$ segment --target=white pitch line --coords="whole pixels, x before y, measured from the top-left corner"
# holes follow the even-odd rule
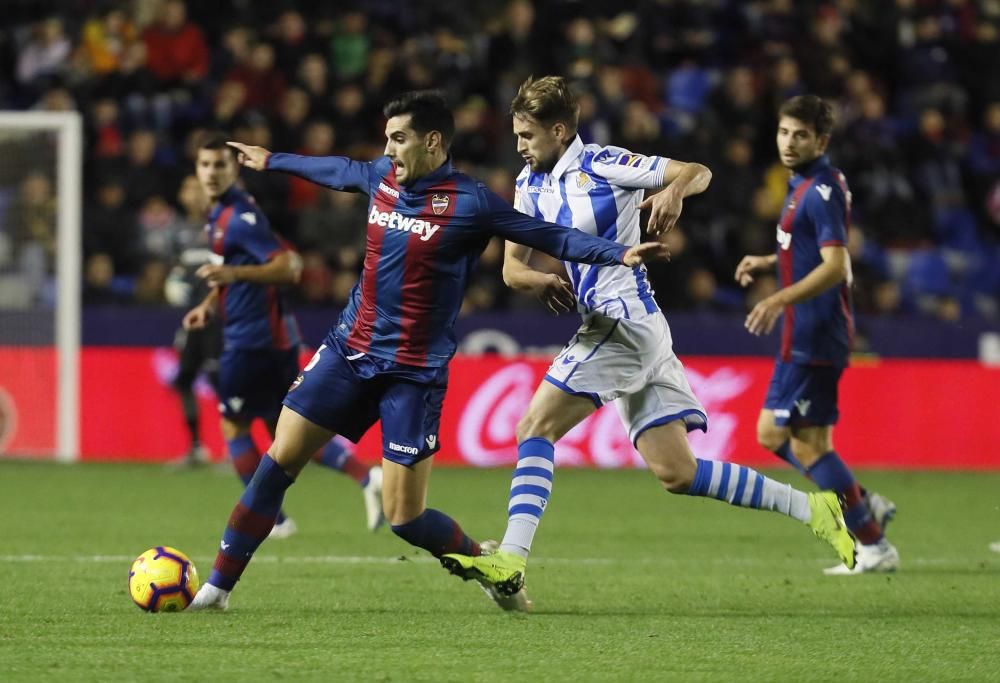
[[[409,562],[429,564],[438,562],[435,558],[427,556],[402,557],[398,556],[357,556],[343,555],[287,556],[261,555],[253,558],[253,563],[279,564],[334,564],[381,565],[404,564]],[[565,558],[537,557],[532,559],[532,564],[607,566],[630,565],[656,565],[661,566],[689,564],[693,561],[689,558],[666,557],[662,558]],[[135,556],[121,555],[55,555],[24,554],[20,555],[0,555],[0,563],[14,564],[52,562],[124,563],[134,560]],[[979,561],[983,558],[958,558],[954,557],[906,558],[906,566],[934,566],[961,565],[970,561]],[[713,558],[697,562],[701,564],[743,566],[773,565],[779,563],[772,559],[758,558]],[[829,558],[814,558],[800,560],[789,558],[781,560],[781,565],[799,562],[830,563]],[[214,557],[195,556],[194,560],[200,564],[213,562]]]

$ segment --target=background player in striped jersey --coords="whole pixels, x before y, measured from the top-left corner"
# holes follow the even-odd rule
[[[707,415],[689,385],[680,362],[673,352],[669,325],[652,296],[643,267],[609,267],[566,265],[570,283],[557,275],[538,272],[529,266],[530,248],[508,242],[503,276],[510,287],[538,295],[553,311],[568,310],[575,304],[584,321],[575,336],[554,360],[517,427],[518,461],[510,489],[507,530],[497,552],[479,557],[447,555],[442,562],[461,577],[477,579],[502,608],[524,610],[528,604],[521,588],[531,542],[551,492],[555,442],[604,403],[614,402],[632,442],[667,491],[716,498],[738,506],[777,511],[809,525],[818,536],[832,545],[844,561],[853,563],[853,542],[843,527],[840,508],[833,494],[806,494],[742,466],[695,458],[686,435],[691,429],[707,429]],[[639,210],[652,208],[647,230],[656,236],[670,230],[680,215],[684,198],[705,191],[712,175],[703,165],[640,155],[621,148],[584,144],[577,134],[578,103],[563,77],[552,76],[524,81],[510,107],[518,151],[527,163],[517,180],[516,208],[521,212],[560,223],[575,232],[600,235],[628,246],[640,242]],[[644,189],[663,188],[661,192],[643,202]]]
[[[895,513],[895,506],[877,493],[866,496],[833,446],[833,426],[838,421],[837,392],[840,376],[848,363],[853,326],[851,294],[851,264],[846,244],[850,215],[850,194],[843,173],[831,166],[825,153],[834,123],[832,106],[815,95],[802,95],[790,99],[780,107],[776,142],[781,163],[793,171],[777,231],[777,254],[743,257],[734,276],[743,287],[752,283],[754,273],[777,266],[782,289],[758,303],[747,316],[745,327],[754,335],[770,333],[783,312],[781,347],[757,429],[759,442],[811,478],[821,489],[835,491],[841,498],[848,527],[859,542],[857,564],[853,569],[843,565],[826,570],[830,574],[857,574],[876,571],[894,571],[899,565],[899,554],[884,536],[882,526]]]
[[[253,419],[262,418],[273,437],[282,399],[298,373],[299,334],[294,318],[286,311],[280,287],[298,282],[301,270],[299,258],[289,245],[272,232],[268,221],[251,196],[237,186],[239,166],[223,134],[208,134],[200,143],[196,160],[196,176],[213,204],[206,227],[211,247],[219,263],[203,265],[195,272],[212,287],[205,299],[186,314],[182,323],[187,330],[203,329],[213,316],[219,316],[223,325],[223,349],[219,359],[217,386],[222,430],[233,465],[244,484],[248,484],[261,458],[250,432]],[[381,499],[381,469],[371,468],[357,460],[344,440],[331,440],[315,452],[315,461],[351,476],[363,487],[369,529],[375,530],[382,522]],[[278,521],[270,535],[285,538],[296,531],[294,521],[278,512]]]
[[[274,522],[285,493],[317,447],[337,432],[356,442],[378,420],[382,427],[385,513],[396,535],[438,557],[447,552],[479,553],[479,547],[450,517],[425,505],[432,455],[439,449],[438,428],[450,360],[456,348],[453,329],[471,272],[493,235],[528,244],[561,259],[602,265],[637,264],[667,255],[665,246],[653,243],[630,248],[519,214],[476,179],[454,171],[447,151],[455,128],[452,114],[439,93],[417,91],[386,104],[386,155],[368,163],[341,157],[304,157],[236,144],[244,164],[252,168],[291,172],[333,189],[366,193],[370,197],[364,272],[340,318],[285,399],[275,440],[229,519],[212,573],[191,607],[226,609],[229,593]]]

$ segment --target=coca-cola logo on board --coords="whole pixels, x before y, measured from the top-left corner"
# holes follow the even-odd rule
[[[515,464],[517,457],[516,427],[527,408],[541,378],[529,363],[514,362],[485,377],[462,408],[457,431],[457,446],[464,460],[478,467],[495,467]],[[568,432],[556,445],[556,461],[559,466],[579,466],[592,465],[604,468],[643,466],[643,461],[630,442],[614,405],[605,405]],[[726,404],[746,391],[752,384],[751,375],[723,366],[707,376],[689,368],[685,371],[693,390],[709,415],[710,431],[691,433],[691,445],[698,457],[717,460],[730,456],[739,421],[736,415],[726,411]]]

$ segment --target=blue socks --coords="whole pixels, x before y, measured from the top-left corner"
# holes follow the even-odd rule
[[[736,506],[774,511],[790,516],[803,522],[809,522],[811,515],[807,495],[803,492],[769,478],[748,467],[732,463],[696,459],[697,467],[693,481],[688,491],[688,495],[714,498],[725,501]]]
[[[517,465],[512,477],[508,507],[508,525],[500,549],[504,551],[527,557],[539,523],[551,493],[554,470],[554,445],[542,437],[532,437],[519,444]]]
[[[450,553],[456,553],[464,555],[480,555],[479,545],[464,533],[458,523],[447,515],[437,510],[428,508],[416,518],[404,524],[391,526],[392,532],[412,545],[425,549],[436,557]]]
[[[294,482],[269,455],[265,454],[229,518],[208,583],[224,590],[231,590],[242,574],[257,548],[269,534],[279,513],[286,489]]]

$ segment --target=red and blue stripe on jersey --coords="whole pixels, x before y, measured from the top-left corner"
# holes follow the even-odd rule
[[[299,346],[300,340],[294,319],[288,313],[281,293],[276,286],[239,281],[220,287],[217,307],[224,324],[224,344],[226,349],[253,349],[268,348],[284,350]],[[225,266],[262,265],[279,253],[292,250],[291,245],[272,232],[268,221],[249,194],[234,186],[224,193],[213,208],[206,226],[213,252],[223,257]]]
[[[846,246],[850,220],[849,191],[843,173],[831,166],[826,156],[822,156],[795,172],[789,182],[789,190],[777,229],[777,254],[780,285],[785,288],[804,278],[822,263],[820,248],[828,246]],[[780,357],[783,361],[807,364],[831,365],[842,367],[847,365],[854,327],[852,302],[848,283],[844,282],[811,299],[785,308],[782,326]]]
[[[445,363],[453,355],[454,341],[451,330],[463,299],[466,281],[488,239],[464,221],[455,219],[457,210],[463,218],[475,215],[478,204],[476,185],[471,179],[452,172],[449,163],[410,188],[404,188],[396,181],[394,168],[388,163],[381,174],[373,178],[364,269],[338,328],[341,337],[350,348],[408,365],[435,366]],[[390,222],[380,226],[380,217],[389,214]],[[421,233],[412,231],[418,225]]]
[[[445,366],[456,350],[454,325],[463,302],[468,279],[489,239],[495,236],[531,246],[562,260],[575,260],[602,265],[620,265],[627,247],[521,214],[478,181],[453,169],[450,160],[412,184],[403,186],[396,180],[394,164],[386,156],[367,163],[343,157],[310,157],[279,153],[268,156],[267,169],[288,172],[337,190],[365,192],[369,197],[367,240],[363,274],[333,331],[344,344],[355,351],[410,366],[437,367]]]

